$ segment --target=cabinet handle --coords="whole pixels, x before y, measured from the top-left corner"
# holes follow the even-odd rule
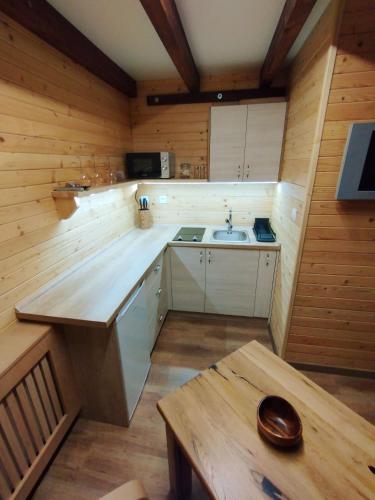
[[[162,313],[159,318],[160,323],[162,321],[164,316],[163,315]]]
[[[211,251],[209,251],[208,254],[208,263],[211,264]]]
[[[202,265],[203,261],[203,253],[204,252],[200,251],[200,262]]]
[[[155,267],[154,272],[157,273],[159,271],[161,266],[159,264]]]
[[[240,179],[240,174],[238,174],[238,179]]]
[[[269,266],[269,262],[267,260],[266,265],[267,266]]]
[[[156,296],[159,296],[159,298],[162,292],[162,288],[159,288],[157,292],[156,291]]]

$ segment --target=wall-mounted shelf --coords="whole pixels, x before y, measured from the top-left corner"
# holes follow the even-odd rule
[[[125,181],[118,183],[114,184],[102,185],[97,187],[89,188],[88,190],[80,191],[73,190],[69,191],[52,191],[52,196],[55,200],[57,208],[59,214],[62,219],[66,219],[70,217],[75,213],[79,206],[79,199],[81,198],[93,196],[93,195],[121,188],[127,185],[138,183],[138,181]]]

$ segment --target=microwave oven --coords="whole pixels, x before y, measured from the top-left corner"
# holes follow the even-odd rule
[[[128,179],[155,179],[159,178],[164,179],[174,177],[175,171],[175,157],[174,153],[168,152],[140,152],[138,153],[128,153],[125,158],[126,170]]]

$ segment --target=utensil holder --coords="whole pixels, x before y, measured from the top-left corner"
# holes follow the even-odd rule
[[[144,209],[146,210],[139,210],[139,214],[140,226],[141,229],[147,229],[151,227],[152,225],[152,221],[151,214],[150,210]]]

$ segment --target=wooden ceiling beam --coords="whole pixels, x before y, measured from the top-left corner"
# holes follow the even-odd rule
[[[191,52],[176,5],[174,0],[140,0],[141,3],[160,38],[183,80],[190,92],[198,91],[200,86],[200,77]]]
[[[287,0],[282,12],[263,65],[261,70],[260,81],[260,86],[267,86],[271,84],[279,72],[293,44],[301,30],[305,22],[317,0]]]
[[[83,66],[88,70],[113,87],[130,97],[137,97],[136,81],[131,77],[108,57],[55,9],[45,0],[0,0],[0,8],[5,14],[77,63]]]
[[[266,99],[276,97],[286,98],[286,89],[282,87],[268,87],[270,88],[241,89],[209,91],[189,93],[166,94],[152,95],[147,96],[147,102],[149,106],[172,105],[217,102],[234,102],[242,100],[261,99]]]

